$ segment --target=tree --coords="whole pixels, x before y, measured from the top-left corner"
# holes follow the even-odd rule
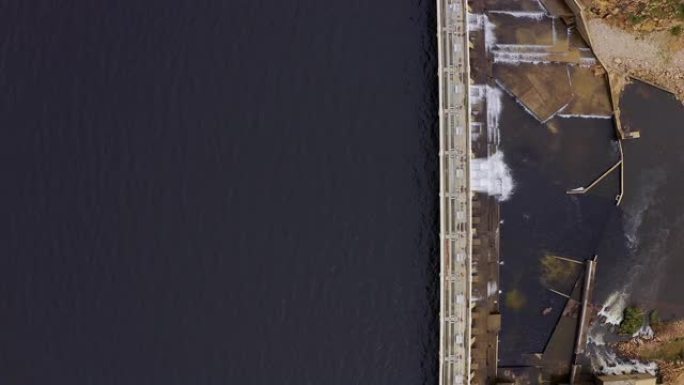
[[[623,313],[623,319],[619,326],[619,333],[625,335],[632,335],[636,333],[642,327],[644,319],[644,312],[639,308],[634,306],[626,307]]]

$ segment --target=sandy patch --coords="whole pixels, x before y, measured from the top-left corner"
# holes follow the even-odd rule
[[[666,31],[658,31],[639,35],[619,29],[600,19],[591,19],[588,24],[592,38],[593,51],[610,70],[637,77],[672,91],[684,103],[684,48],[679,40]]]

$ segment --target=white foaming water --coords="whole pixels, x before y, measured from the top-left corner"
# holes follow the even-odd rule
[[[470,32],[482,30],[484,26],[484,15],[480,14],[471,14],[469,13],[467,17],[468,23],[468,31]]]
[[[495,14],[503,14],[511,16],[518,18],[528,18],[536,20],[541,20],[547,16],[544,12],[535,12],[521,11],[499,10],[493,10],[488,13]]]
[[[497,294],[498,290],[498,286],[496,281],[489,281],[487,285],[487,297]]]
[[[476,105],[482,102],[486,96],[486,90],[485,86],[481,85],[472,85],[468,88],[470,89],[469,97],[470,96],[471,105]]]
[[[553,46],[541,45],[517,44],[497,44],[492,50],[492,56],[495,63],[504,63],[511,64],[530,63],[534,64],[543,63],[550,63],[549,56],[550,58],[549,49]]]
[[[486,114],[487,124],[488,140],[490,144],[494,144],[498,147],[500,142],[499,119],[503,108],[501,99],[503,95],[502,91],[498,87],[493,87],[488,85],[485,92],[486,96],[487,109]]]
[[[643,325],[636,333],[632,335],[633,338],[650,339],[654,338],[654,332],[650,325]]]
[[[604,346],[606,345],[605,340],[605,332],[602,330],[591,330],[588,336],[587,337],[587,343],[588,345],[599,346]]]
[[[587,340],[587,346],[590,353],[589,355],[591,362],[593,371],[600,374],[610,375],[614,375],[634,373],[646,373],[655,374],[658,368],[655,362],[642,362],[637,360],[625,359],[618,356],[605,341],[605,335],[607,332],[607,328],[604,323],[603,325],[595,325],[591,327]],[[653,331],[649,327],[645,327],[643,332],[646,336]]]
[[[613,375],[628,374],[636,372],[639,373],[647,373],[655,375],[658,368],[656,362],[642,362],[635,360],[623,359],[617,356],[617,354],[605,348],[605,346],[598,346],[593,349],[594,353],[592,356],[592,365],[595,372],[606,375]]]
[[[628,297],[627,293],[623,290],[614,292],[610,295],[602,307],[598,314],[599,316],[604,318],[604,323],[614,325],[619,325],[623,318],[623,313],[626,306]]]
[[[590,67],[595,65],[598,63],[596,59],[594,58],[580,58],[580,66],[583,67]]]
[[[471,174],[471,187],[473,191],[485,193],[491,196],[495,196],[500,201],[504,201],[510,198],[514,191],[514,184],[509,167],[505,164],[504,160],[503,153],[499,151],[487,158],[473,159],[470,164]]]
[[[483,15],[484,32],[485,42],[485,47],[487,52],[490,52],[492,48],[496,45],[497,41],[495,33],[496,25],[490,21],[486,15]]]
[[[515,65],[523,63],[530,64],[547,64],[552,62],[547,60],[542,57],[538,57],[536,58],[528,56],[515,55],[511,54],[505,54],[501,55],[494,55],[494,63],[505,64],[510,64]]]
[[[483,30],[484,34],[485,46],[486,51],[488,52],[496,45],[497,39],[496,41],[495,31],[496,27],[494,23],[490,22],[489,18],[483,14],[468,14],[467,20],[468,22],[468,31],[471,32]]]
[[[638,246],[638,230],[640,229],[643,218],[648,209],[654,202],[656,192],[665,179],[665,173],[661,171],[651,171],[641,175],[639,182],[640,189],[637,192],[635,202],[637,203],[626,207],[624,215],[623,228],[628,241],[628,245],[633,252]]]
[[[584,114],[558,114],[557,116],[561,118],[575,118],[596,119],[610,119],[613,117],[610,115],[604,115]]]

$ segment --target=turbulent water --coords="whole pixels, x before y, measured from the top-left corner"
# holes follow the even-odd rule
[[[0,14],[0,165],[4,178],[0,208],[0,374],[2,384],[184,385],[189,384],[435,384],[437,357],[437,125],[434,4],[418,0],[345,2],[237,0],[58,1],[26,0],[4,2]]]
[[[655,363],[620,359],[606,344],[606,339],[614,339],[613,326],[620,324],[625,306],[636,304],[648,309],[657,309],[664,319],[684,317],[681,274],[684,265],[680,256],[684,231],[684,220],[680,208],[684,206],[681,191],[683,185],[681,146],[684,141],[684,130],[680,124],[684,109],[672,96],[642,84],[636,84],[627,89],[622,102],[623,124],[641,131],[641,139],[624,142],[624,195],[620,206],[616,208],[614,199],[620,185],[617,173],[607,178],[590,193],[582,196],[570,196],[565,192],[568,188],[583,185],[615,162],[618,152],[610,120],[590,118],[555,118],[556,131],[537,122],[510,98],[503,98],[500,139],[505,162],[516,188],[502,205],[501,257],[505,263],[501,268],[502,300],[507,301],[506,293],[515,291],[523,295],[524,312],[504,305],[500,352],[503,365],[522,364],[525,353],[542,352],[565,300],[548,290],[542,281],[543,270],[539,261],[544,255],[559,255],[581,260],[597,254],[598,260],[595,300],[599,316],[589,335],[589,351],[595,371],[610,374],[628,373],[633,371],[656,373]],[[643,337],[651,336],[652,330],[646,326],[638,333]],[[552,308],[551,316],[542,316],[542,309]]]
[[[528,37],[523,31],[535,24],[545,23],[553,29],[549,38],[554,45],[558,38],[556,21],[549,19],[540,3],[491,1],[484,4],[474,3],[475,14],[469,15],[468,28],[475,40],[474,69],[478,77],[470,95],[474,107],[476,122],[471,128],[475,140],[481,142],[483,121],[489,129],[487,154],[472,161],[471,173],[473,190],[498,197],[501,203],[500,276],[503,327],[500,336],[500,364],[504,366],[524,365],[528,355],[543,352],[566,300],[550,289],[568,293],[579,274],[568,269],[566,282],[548,282],[548,267],[542,262],[553,255],[580,261],[599,256],[595,300],[602,324],[596,326],[590,337],[595,369],[607,373],[635,370],[653,372],[654,364],[620,361],[602,341],[620,321],[624,307],[636,302],[650,309],[657,308],[666,318],[684,315],[679,273],[684,266],[677,254],[683,247],[684,218],[677,208],[684,206],[681,191],[683,185],[681,147],[684,137],[681,125],[682,107],[671,97],[640,85],[628,88],[623,101],[623,122],[625,126],[643,130],[641,139],[624,143],[624,190],[621,207],[616,207],[616,197],[620,191],[620,172],[614,172],[585,195],[569,195],[566,191],[587,185],[621,158],[611,117],[600,114],[564,114],[562,110],[542,125],[522,103],[497,88],[502,84],[490,67],[549,63],[551,59],[544,45]],[[595,58],[584,57],[580,66],[595,64]],[[477,106],[486,101],[486,111]],[[644,327],[643,334],[653,332]]]
[[[619,236],[606,237],[599,248],[599,252],[608,264],[600,274],[598,282],[598,300],[602,305],[600,313],[602,322],[591,330],[593,341],[590,345],[594,365],[597,370],[607,373],[614,373],[634,371],[643,372],[653,372],[657,369],[655,363],[630,361],[619,358],[599,341],[609,334],[609,326],[619,324],[622,318],[622,312],[627,305],[634,304],[649,310],[656,309],[663,319],[684,318],[684,301],[681,294],[684,289],[681,278],[681,273],[684,266],[681,255],[684,226],[681,189],[684,184],[681,171],[684,161],[681,155],[681,145],[684,141],[684,129],[681,125],[681,120],[684,115],[684,107],[670,95],[640,83],[636,83],[627,88],[621,104],[625,124],[641,132],[639,140],[625,142],[625,195],[620,218],[613,226]],[[645,326],[640,332],[648,337],[651,331]]]

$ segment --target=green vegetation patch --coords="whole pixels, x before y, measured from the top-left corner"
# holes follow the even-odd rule
[[[671,27],[669,31],[670,31],[671,35],[676,36],[681,36],[682,34],[682,27],[681,25],[678,25]]]
[[[548,285],[565,284],[571,283],[571,280],[576,278],[581,266],[580,264],[573,263],[559,258],[554,255],[547,254],[540,259],[542,276],[542,282]]]
[[[625,335],[632,335],[636,333],[642,326],[644,322],[644,314],[643,310],[639,308],[634,306],[626,307],[623,313],[623,319],[619,326],[619,333]]]
[[[662,320],[657,310],[653,310],[649,315],[649,323],[652,328],[658,328],[663,325],[662,324]]]
[[[642,353],[643,358],[648,360],[677,361],[684,360],[684,338],[679,338],[660,345],[654,350]]]
[[[628,26],[637,31],[648,32],[659,30],[670,30],[674,36],[679,36],[676,26],[678,20],[684,20],[684,2],[680,0],[589,0],[591,5],[590,8],[594,14],[603,18],[610,17]]]
[[[525,305],[527,301],[525,297],[518,289],[514,289],[506,294],[505,302],[506,300],[506,306],[514,310],[518,310],[522,309]]]

